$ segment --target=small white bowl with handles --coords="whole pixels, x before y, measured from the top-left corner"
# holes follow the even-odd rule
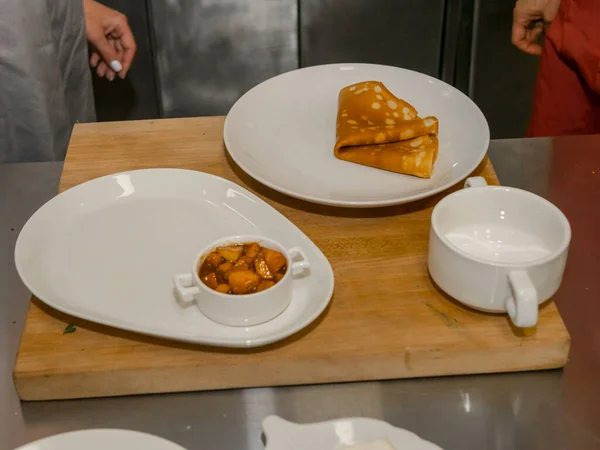
[[[288,306],[292,300],[294,279],[310,275],[310,264],[304,252],[298,247],[287,249],[277,242],[260,236],[242,235],[221,239],[212,243],[199,253],[192,263],[191,272],[175,275],[173,280],[175,293],[179,303],[184,307],[196,304],[205,316],[216,322],[226,325],[247,327],[260,324],[273,319],[282,313]],[[200,279],[198,271],[207,256],[218,247],[256,242],[262,247],[278,251],[287,258],[287,269],[283,278],[273,286],[263,291],[244,295],[235,295],[218,292],[205,285]]]

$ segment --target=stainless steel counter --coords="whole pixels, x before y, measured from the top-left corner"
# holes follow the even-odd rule
[[[600,146],[600,137],[496,141],[491,144],[490,154],[503,184],[528,189],[552,200],[565,212],[573,227],[573,240],[565,278],[556,300],[572,337],[571,356],[565,370],[514,374],[454,377],[280,388],[273,388],[68,401],[20,403],[14,390],[11,373],[30,295],[18,279],[13,262],[14,243],[21,227],[35,210],[55,194],[61,163],[0,165],[0,450],[9,449],[52,434],[85,428],[112,427],[140,430],[167,438],[189,449],[217,450],[263,450],[260,423],[265,416],[276,413],[292,421],[309,422],[348,416],[368,416],[382,419],[415,432],[448,450],[515,449],[600,449],[600,317]]]

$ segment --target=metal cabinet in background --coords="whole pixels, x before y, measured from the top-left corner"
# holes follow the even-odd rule
[[[160,97],[163,117],[174,117],[224,114],[242,94],[257,84],[278,74],[298,68],[297,9],[296,0],[150,0],[154,35]]]
[[[522,137],[528,121],[538,58],[522,54],[512,46],[510,40],[513,0],[147,0],[133,3],[122,0],[101,0],[106,4],[127,14],[138,43],[138,53],[128,79],[114,81],[94,80],[99,120],[116,120],[158,117],[181,117],[225,114],[241,95],[264,80],[299,67],[340,62],[360,62],[392,65],[415,70],[443,79],[471,96],[487,116],[493,138]]]
[[[299,0],[300,22],[300,61],[302,66],[349,62],[372,63],[403,67],[439,77],[443,37],[445,0]]]
[[[341,62],[364,62],[395,65],[439,76],[444,16],[444,0],[222,0],[180,1],[151,0],[152,24],[155,40],[160,98],[164,117],[224,114],[243,93],[257,84],[275,75],[303,66]]]

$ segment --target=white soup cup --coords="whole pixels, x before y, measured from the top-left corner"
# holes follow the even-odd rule
[[[488,312],[507,312],[516,327],[532,327],[537,323],[538,305],[551,298],[560,286],[564,272],[571,235],[570,225],[564,214],[550,202],[532,193],[518,189],[499,186],[488,186],[483,177],[468,178],[464,189],[448,195],[437,204],[432,213],[429,247],[428,266],[431,277],[440,288],[455,299],[473,308]]]

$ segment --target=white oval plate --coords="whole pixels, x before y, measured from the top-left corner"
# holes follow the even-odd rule
[[[60,434],[35,441],[18,448],[17,450],[131,450],[185,450],[184,448],[165,439],[148,434],[129,430],[103,429],[93,429],[91,430],[82,430]]]
[[[298,424],[286,421],[276,416],[268,416],[263,423],[263,429],[267,442],[265,450],[305,450],[328,449],[335,450],[344,445],[350,445],[382,439],[386,439],[398,450],[442,450],[438,446],[421,438],[412,432],[393,426],[386,422],[369,418],[350,418],[310,424]]]
[[[173,169],[149,169],[107,176],[84,183],[56,196],[34,214],[21,231],[15,247],[15,263],[21,279],[33,294],[53,308],[71,315],[106,325],[155,336],[189,342],[228,347],[254,347],[278,341],[302,329],[316,319],[326,307],[332,295],[334,284],[332,268],[322,252],[294,225],[269,205],[247,190],[229,181],[201,172]],[[197,307],[183,309],[175,300],[172,283],[173,274],[189,272],[199,251],[217,239],[235,235],[263,235],[279,242],[285,247],[302,247],[311,264],[311,275],[294,281],[294,294],[291,304],[280,316],[264,324],[246,328],[221,325],[206,318]]]
[[[468,176],[483,160],[489,144],[489,130],[487,122],[479,108],[464,94],[447,84],[430,76],[395,67],[364,64],[336,64],[305,68],[280,75],[264,82],[243,95],[231,109],[225,122],[224,135],[226,146],[232,158],[248,174],[265,185],[290,196],[317,203],[347,207],[376,207],[405,203],[433,195],[450,187]],[[338,92],[344,87],[364,80],[380,80],[395,94],[415,106],[421,116],[435,115],[440,122],[439,142],[439,154],[431,180],[393,173],[339,160],[334,155]]]

